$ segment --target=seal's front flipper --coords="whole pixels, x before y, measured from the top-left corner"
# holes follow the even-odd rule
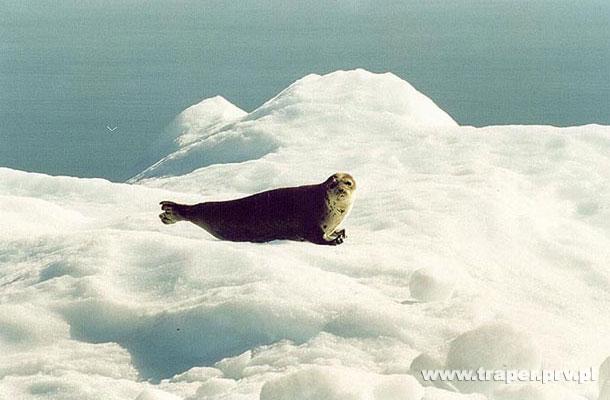
[[[337,234],[330,237],[327,237],[322,229],[318,229],[314,231],[314,233],[309,235],[309,237],[305,239],[315,244],[324,245],[329,245],[333,246],[338,245],[343,243],[345,236],[343,231],[342,235],[341,232],[337,232]]]
[[[340,229],[342,230],[336,231],[331,235],[331,238],[335,239],[338,238],[344,239],[347,238],[346,234],[345,229]]]

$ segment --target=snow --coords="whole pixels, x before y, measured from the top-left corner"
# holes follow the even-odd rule
[[[303,369],[268,382],[263,385],[260,396],[260,400],[281,400],[285,399],[304,400],[329,399],[346,400],[420,400],[424,393],[423,389],[412,376],[404,375],[383,375],[365,374],[360,371],[341,367],[321,367],[317,366]]]
[[[425,367],[500,365],[571,369],[598,368],[610,355],[610,274],[607,267],[610,247],[610,126],[563,127],[529,126],[462,127],[410,85],[393,75],[356,70],[303,78],[248,115],[218,97],[183,111],[157,145],[160,160],[124,185],[97,179],[54,177],[0,167],[0,398],[15,399],[307,399],[583,399],[608,398],[607,362],[598,382],[475,386],[424,385],[417,371]],[[348,236],[344,245],[332,247],[293,242],[261,244],[221,242],[188,222],[165,227],[157,218],[159,201],[195,202],[233,198],[276,187],[320,182],[336,171],[350,172],[359,184],[354,207],[345,224]]]
[[[600,389],[599,400],[606,400],[610,399],[610,381],[606,379],[602,385],[600,385]]]
[[[169,160],[184,152],[178,150],[185,149],[188,145],[204,141],[231,123],[244,117],[247,113],[231,103],[220,95],[212,98],[205,99],[181,112],[169,125],[148,150],[146,155],[142,158],[143,162],[152,162],[159,161],[134,178],[130,182],[136,181],[139,176],[144,176],[148,170],[158,173],[164,170],[158,166],[166,161],[166,155]],[[195,166],[201,166],[196,163],[202,160],[193,160]],[[215,148],[213,152],[218,153],[219,149]],[[171,154],[178,151],[176,155]],[[182,163],[186,162],[181,158]],[[215,162],[211,159],[210,163]]]
[[[551,387],[530,384],[521,386],[509,387],[504,388],[494,396],[499,400],[555,400],[559,399],[564,400],[585,400],[585,398],[571,393],[560,387],[550,386]]]
[[[423,301],[441,301],[450,298],[453,293],[454,287],[454,278],[450,269],[437,266],[418,268],[411,276],[409,282],[410,295],[414,298]]]
[[[159,390],[151,389],[147,389],[139,394],[136,400],[180,400],[180,397]]]
[[[610,356],[604,360],[604,361],[600,367],[599,372],[599,389],[600,393],[599,400],[610,400]]]
[[[515,370],[519,369],[534,370],[541,365],[541,361],[538,350],[534,344],[532,339],[526,332],[518,331],[508,324],[504,323],[495,323],[478,327],[459,336],[450,343],[447,355],[446,367],[450,369],[463,370],[476,370],[480,368],[491,371],[500,369]],[[499,382],[454,382],[456,386],[464,392],[475,392],[492,393],[496,387],[503,384]]]
[[[320,144],[326,140],[329,131],[337,130],[355,138],[346,131],[346,124],[357,124],[369,116],[386,116],[388,120],[395,120],[409,126],[429,126],[448,127],[457,126],[456,122],[429,99],[406,82],[391,73],[380,75],[361,70],[347,72],[340,71],[323,76],[312,74],[301,79],[248,115],[224,99],[216,98],[206,100],[182,112],[169,131],[168,136],[178,148],[162,146],[165,150],[173,150],[168,155],[135,177],[132,182],[150,177],[182,175],[198,168],[220,163],[233,163],[259,159],[303,135],[295,131],[301,126],[317,131],[315,136],[308,135],[304,138],[309,142],[317,138]]]
[[[168,129],[167,136],[173,139],[178,148],[206,138],[231,122],[238,120],[248,114],[220,96],[216,97],[205,99],[199,103],[188,108],[179,114],[172,123]],[[169,153],[167,148],[165,154]]]

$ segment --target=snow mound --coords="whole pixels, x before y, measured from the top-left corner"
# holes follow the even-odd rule
[[[495,323],[485,325],[464,333],[451,342],[447,356],[446,368],[457,370],[471,370],[475,371],[481,368],[488,371],[503,370],[513,370],[522,369],[533,370],[541,366],[541,360],[539,352],[529,335],[522,331],[517,330],[509,324],[503,323]],[[476,382],[456,381],[453,383],[464,392],[489,392],[501,385],[503,382],[483,381]]]
[[[422,301],[441,301],[450,298],[453,292],[455,284],[455,279],[451,271],[437,266],[421,268],[413,272],[410,278],[409,285],[410,293],[413,298]]]
[[[539,384],[526,384],[520,385],[516,385],[503,387],[494,394],[493,399],[496,400],[555,400],[559,399],[564,400],[586,400],[588,398],[574,394],[563,388],[550,385],[543,386]],[[602,400],[601,396],[598,400]]]
[[[148,154],[144,158],[147,167],[152,162],[158,161],[147,169],[159,173],[163,173],[158,164],[168,163],[172,159],[184,157],[183,149],[194,143],[203,141],[213,135],[226,126],[244,117],[247,113],[220,96],[215,96],[204,100],[184,110],[172,121],[162,134],[148,150]],[[130,180],[130,182],[138,179],[143,174],[139,174]],[[178,151],[178,154],[163,160],[168,156]],[[182,163],[189,164],[184,159]],[[191,165],[186,168],[187,173]]]
[[[371,374],[363,374],[359,371],[336,367],[310,367],[268,382],[262,388],[259,400],[317,400],[321,399],[330,400],[420,400],[425,391],[413,377],[406,375],[389,375],[383,376]]]
[[[422,353],[414,358],[411,363],[409,369],[410,372],[417,380],[422,386],[428,386],[426,387],[434,386],[445,389],[454,391],[456,389],[450,385],[448,385],[441,381],[434,382],[429,380],[425,380],[423,377],[422,371],[429,370],[439,370],[443,369],[443,364],[438,360],[432,356],[426,353]]]
[[[222,134],[212,134],[185,146],[165,157],[128,181],[132,183],[149,177],[158,176],[162,177],[186,174],[196,169],[215,164],[237,163],[260,158],[273,151],[279,147],[279,141],[264,131],[255,131],[242,126]]]
[[[338,71],[322,76],[314,74],[309,75],[297,81],[251,114],[248,118],[260,118],[270,115],[278,115],[285,118],[307,115],[310,117],[320,113],[326,113],[330,110],[339,110],[349,113],[359,113],[368,114],[372,112],[377,112],[399,116],[410,124],[417,126],[432,126],[436,127],[451,126],[457,126],[456,122],[430,99],[418,91],[410,84],[391,73],[377,74],[361,69],[350,71]]]
[[[599,382],[598,380],[599,388],[599,400],[610,400],[610,356],[604,360],[599,369]]]
[[[135,400],[181,400],[181,398],[172,394],[155,389],[149,389],[145,389]]]
[[[196,141],[204,138],[212,134],[218,129],[230,123],[238,120],[244,117],[247,113],[220,96],[210,98],[206,99],[188,108],[179,114],[168,128],[168,136],[173,137],[178,148],[183,147]]]
[[[599,379],[600,385],[606,382],[606,381],[610,381],[610,357],[609,357],[604,360],[604,361],[599,368]]]
[[[600,388],[600,390],[598,400],[610,400],[610,380],[606,380]]]
[[[317,141],[307,140],[310,152],[327,142],[330,135],[343,137],[347,144],[370,140],[373,132],[357,135],[359,129],[351,129],[355,122],[373,117],[386,119],[386,123],[379,127],[380,135],[388,136],[399,127],[454,127],[458,124],[427,97],[418,91],[405,81],[390,73],[376,74],[363,70],[333,72],[324,76],[309,75],[299,80],[260,107],[248,115],[223,99],[218,97],[206,100],[184,111],[171,126],[167,138],[174,146],[161,145],[168,151],[166,156],[130,180],[134,182],[148,178],[182,175],[198,168],[216,164],[244,162],[261,158],[283,146],[300,142],[305,138],[317,138]],[[321,131],[317,126],[306,126],[304,122],[321,119],[328,123]],[[334,113],[333,119],[328,120],[327,116]],[[299,130],[286,129],[292,125]]]

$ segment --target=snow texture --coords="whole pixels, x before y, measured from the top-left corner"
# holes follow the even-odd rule
[[[339,399],[481,400],[486,399],[610,399],[607,360],[598,381],[580,385],[568,383],[494,385],[423,383],[421,368],[459,367],[598,368],[610,355],[610,271],[610,126],[563,127],[529,126],[461,127],[424,95],[394,75],[355,70],[303,78],[248,115],[218,96],[184,110],[156,145],[160,160],[124,185],[97,179],[57,177],[0,168],[0,399]],[[294,242],[260,244],[221,242],[188,222],[165,226],[158,221],[159,201],[195,202],[228,199],[278,187],[320,182],[336,171],[351,172],[358,184],[355,206],[344,224],[349,237],[342,246],[330,247]]]
[[[528,333],[516,331],[510,324],[496,323],[479,327],[473,330],[463,333],[451,342],[448,350],[446,368],[460,370],[476,370],[481,367],[486,370],[517,369],[536,370],[541,364],[539,353]],[[502,383],[494,382],[455,382],[454,384],[464,392],[491,392]]]

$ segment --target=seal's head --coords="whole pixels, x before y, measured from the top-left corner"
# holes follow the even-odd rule
[[[338,200],[349,200],[356,188],[356,183],[353,177],[346,173],[335,173],[326,180],[323,185],[326,187],[328,194],[334,197]]]

